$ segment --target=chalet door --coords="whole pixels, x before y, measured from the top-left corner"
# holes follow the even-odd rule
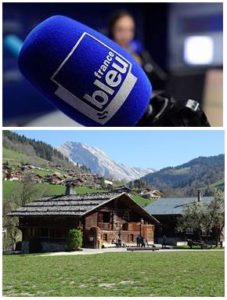
[[[100,229],[97,227],[93,227],[90,229],[89,236],[89,237],[93,244],[92,248],[98,248],[100,247],[101,237]]]
[[[154,227],[150,225],[146,226],[147,225],[144,225],[143,230],[143,236],[149,241],[154,241]]]

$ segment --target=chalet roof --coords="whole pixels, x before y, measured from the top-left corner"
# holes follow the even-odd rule
[[[129,191],[130,193],[131,189],[124,185],[120,185],[122,186],[118,186],[113,189],[113,192],[122,191]]]
[[[82,215],[110,199],[114,198],[119,195],[114,194],[110,193],[94,194],[76,195],[78,194],[72,195],[66,195],[47,197],[42,198],[33,202],[27,204],[15,210],[10,213],[11,216],[42,215],[75,215],[79,216]]]
[[[125,193],[112,193],[101,193],[78,195],[65,195],[48,197],[42,198],[33,202],[27,204],[13,211],[12,211],[7,215],[12,216],[20,216],[18,217],[27,216],[81,216],[85,215],[89,212],[115,199],[123,196],[127,198],[135,208],[141,214],[146,216],[147,218],[156,223],[160,223],[156,219],[151,216],[141,207],[137,204]]]
[[[184,198],[160,198],[147,206],[145,209],[148,213],[154,215],[152,216],[161,215],[181,215],[183,212],[186,206],[191,204],[195,201],[197,201],[196,197],[186,197]],[[201,199],[201,203],[206,204],[208,205],[213,199],[215,197],[202,197]]]

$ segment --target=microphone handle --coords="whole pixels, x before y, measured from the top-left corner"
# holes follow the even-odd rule
[[[151,98],[150,103],[145,113],[142,118],[137,124],[137,126],[142,127],[204,127],[209,127],[210,125],[205,114],[200,107],[200,105],[197,101],[190,99],[182,103],[178,102],[172,97],[168,95],[162,91],[157,91],[153,93]]]

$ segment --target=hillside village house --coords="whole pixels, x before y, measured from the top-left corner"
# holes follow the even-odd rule
[[[131,189],[125,186],[126,185],[120,185],[122,186],[118,186],[113,189],[113,192],[124,193],[122,192],[127,193],[131,193]]]
[[[7,179],[10,181],[21,181],[23,177],[23,173],[20,171],[12,171],[9,178]]]
[[[45,178],[45,181],[51,184],[52,184],[56,185],[61,184],[63,183],[63,179],[61,175],[59,174],[53,173],[55,174],[49,175],[48,174]]]
[[[42,176],[38,174],[32,173],[30,173],[30,177],[31,181],[35,182],[36,183],[42,183]]]
[[[113,182],[109,180],[104,179],[104,184],[106,188],[110,190],[113,189]]]
[[[143,198],[150,199],[157,199],[161,197],[161,192],[157,190],[144,190],[143,191],[142,190],[140,194]]]
[[[28,163],[24,164],[22,164],[21,167],[21,171],[29,170],[34,169],[42,169],[39,167],[35,166]]]
[[[207,206],[215,197],[201,197],[200,192],[198,192],[198,198],[194,197],[172,198],[160,198],[147,206],[145,210],[153,216],[161,223],[161,227],[156,228],[155,237],[155,243],[162,243],[163,238],[164,234],[167,238],[167,243],[170,244],[177,245],[178,242],[182,242],[188,238],[193,238],[193,232],[189,229],[186,235],[177,231],[177,220],[183,213],[186,206],[191,204],[195,201],[200,201]]]
[[[12,168],[7,164],[9,163],[3,163],[3,169],[2,167],[3,171],[3,180],[10,180],[12,171]]]
[[[24,253],[45,251],[64,251],[66,248],[67,236],[70,228],[80,228],[83,233],[83,247],[96,248],[113,246],[113,241],[119,239],[127,245],[132,245],[136,244],[136,237],[140,234],[146,238],[149,244],[154,242],[154,228],[159,222],[152,216],[136,203],[125,193],[106,193],[79,195],[75,194],[73,181],[68,181],[66,185],[66,190],[65,195],[59,196],[42,198],[17,209],[8,214],[13,217],[19,217],[19,228],[22,232],[22,250]]]

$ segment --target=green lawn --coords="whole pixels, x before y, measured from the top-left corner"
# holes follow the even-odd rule
[[[215,296],[224,296],[224,251],[197,251],[193,252],[182,252],[126,253],[110,253],[90,255],[68,256],[53,256],[27,255],[3,256],[3,296],[10,296],[110,296],[135,296],[139,297],[146,296]]]
[[[145,207],[156,200],[153,199],[148,199],[144,198],[138,194],[135,194],[131,193],[130,195],[134,201],[138,204],[143,207]]]

